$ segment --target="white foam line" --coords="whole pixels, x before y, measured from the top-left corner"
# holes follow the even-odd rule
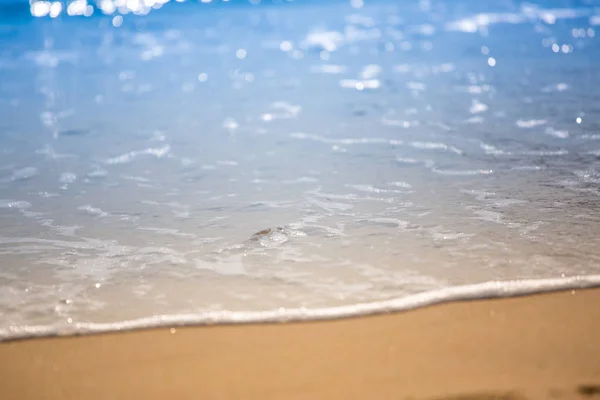
[[[528,280],[494,281],[469,285],[451,287],[383,301],[327,308],[312,309],[302,308],[282,308],[265,311],[212,311],[196,314],[159,315],[132,320],[112,323],[72,323],[65,327],[37,326],[16,326],[0,329],[0,341],[49,336],[82,335],[153,328],[196,325],[233,324],[266,323],[283,322],[329,320],[405,311],[440,303],[460,301],[511,297],[555,291],[591,288],[600,286],[600,275],[590,275],[564,278]]]

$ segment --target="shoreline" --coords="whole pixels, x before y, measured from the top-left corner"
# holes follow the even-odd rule
[[[324,308],[287,308],[275,310],[255,311],[220,311],[186,314],[160,315],[112,323],[74,323],[60,327],[46,326],[27,326],[19,328],[0,329],[0,343],[5,342],[38,338],[81,336],[163,328],[182,327],[284,323],[323,321],[331,321],[381,315],[416,310],[434,305],[465,301],[476,301],[520,297],[569,290],[600,288],[600,275],[585,275],[564,278],[529,279],[506,281],[491,281],[473,284],[446,287],[441,289],[423,292],[398,298]]]
[[[583,289],[498,299],[449,302],[401,312],[323,321],[159,328],[81,336],[37,338],[0,343],[0,384],[7,399],[51,399],[158,398],[337,399],[457,398],[470,400],[497,399],[588,398],[600,395],[600,289]]]

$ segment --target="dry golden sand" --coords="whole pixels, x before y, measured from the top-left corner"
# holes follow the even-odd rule
[[[451,303],[403,313],[325,322],[179,328],[173,333],[168,329],[161,329],[80,337],[39,339],[0,343],[0,399],[370,399],[454,399],[458,400],[505,399],[600,399],[600,289],[537,295],[508,299]]]

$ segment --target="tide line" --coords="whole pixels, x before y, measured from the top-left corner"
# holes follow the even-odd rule
[[[224,324],[249,324],[331,320],[405,311],[441,303],[460,301],[512,297],[556,291],[582,289],[600,287],[600,275],[587,275],[562,278],[492,281],[469,285],[455,286],[387,300],[326,308],[281,308],[263,311],[210,311],[193,314],[158,315],[137,319],[111,323],[72,323],[67,326],[14,326],[0,330],[0,341],[4,341],[38,337],[65,336],[84,335],[155,328]]]

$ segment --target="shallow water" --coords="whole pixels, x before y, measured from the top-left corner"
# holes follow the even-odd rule
[[[6,6],[0,9],[0,323],[4,335],[32,326],[65,329],[74,324],[118,322],[157,315],[200,315],[208,312],[322,308],[392,299],[461,285],[525,279],[566,278],[600,274],[600,133],[599,2],[546,2],[542,5],[504,1],[490,2],[326,2],[300,2],[251,5],[245,3],[169,4],[144,16],[91,15],[35,18]]]

